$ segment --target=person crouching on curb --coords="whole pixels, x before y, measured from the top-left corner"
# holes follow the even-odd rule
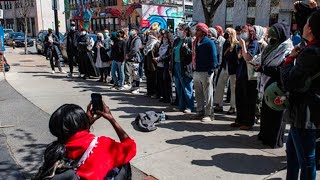
[[[96,117],[92,113],[92,106],[91,103],[87,106],[87,113],[80,106],[72,104],[65,104],[58,108],[52,115],[49,122],[49,126],[50,132],[58,139],[46,147],[47,148],[44,155],[44,163],[36,176],[36,179],[46,179],[48,172],[50,177],[51,172],[57,161],[67,158],[75,161],[77,164],[76,174],[81,178],[79,179],[94,180],[107,179],[107,173],[117,167],[125,165],[136,155],[136,144],[134,140],[130,138],[127,134],[116,121],[107,105],[103,102],[103,112],[97,111]],[[90,128],[101,116],[112,124],[121,142],[118,142],[106,136],[96,136],[90,132]]]
[[[200,119],[201,117],[203,122],[209,122],[214,120],[213,97],[214,86],[213,82],[214,76],[214,70],[218,68],[217,52],[215,44],[213,43],[211,39],[207,37],[208,33],[208,26],[203,23],[199,23],[196,27],[196,39],[193,44],[194,49],[193,62],[194,73],[193,75],[195,92],[195,96],[197,103],[197,114]]]

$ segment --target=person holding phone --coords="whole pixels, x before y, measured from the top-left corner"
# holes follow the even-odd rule
[[[128,136],[128,135],[117,122],[113,116],[108,106],[101,100],[102,110],[96,110],[94,115],[93,112],[93,107],[91,103],[87,106],[87,113],[80,106],[72,104],[65,104],[58,108],[52,115],[49,122],[49,126],[50,132],[58,139],[50,144],[46,150],[46,152],[55,152],[47,156],[45,156],[44,163],[36,177],[46,177],[46,172],[51,172],[56,162],[64,157],[80,162],[80,157],[82,164],[78,166],[76,172],[80,179],[105,179],[108,173],[114,168],[128,164],[131,159],[136,155],[136,142]],[[90,127],[101,117],[111,123],[117,134],[121,142],[118,142],[106,136],[96,136],[90,132]],[[85,157],[84,162],[81,157]],[[87,153],[87,149],[91,150]],[[126,173],[131,174],[131,171]],[[85,151],[87,154],[84,155]]]
[[[109,60],[107,52],[108,50],[106,47],[106,42],[105,44],[104,38],[102,33],[98,33],[97,36],[97,40],[94,45],[92,50],[94,51],[94,55],[95,65],[99,71],[100,77],[101,78],[97,81],[99,82],[103,82],[106,83],[109,72],[108,67],[110,66],[108,60]]]
[[[316,180],[316,150],[317,146],[316,142],[317,136],[317,132],[320,128],[320,113],[319,109],[320,105],[320,60],[319,62],[320,56],[320,10],[316,10],[308,20],[303,29],[303,38],[308,42],[305,48],[296,47],[286,59],[281,69],[281,77],[285,90],[289,92],[289,97],[288,97],[290,104],[284,113],[284,120],[290,123],[291,126],[286,144],[287,148],[287,179],[289,180],[294,179],[295,180],[299,178],[299,171],[300,169],[300,180]]]

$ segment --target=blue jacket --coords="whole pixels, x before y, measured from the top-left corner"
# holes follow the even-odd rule
[[[218,63],[217,50],[215,44],[212,42],[213,41],[206,36],[201,40],[200,44],[198,41],[196,44],[196,67],[195,71],[200,72],[208,72],[209,75],[211,75],[214,70],[218,68]]]

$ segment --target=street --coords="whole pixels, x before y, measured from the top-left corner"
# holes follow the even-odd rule
[[[101,93],[105,102],[109,105],[113,114],[118,122],[137,143],[137,156],[130,162],[135,168],[133,179],[144,179],[149,175],[159,180],[172,179],[208,179],[245,180],[280,179],[285,178],[285,171],[280,171],[286,168],[285,148],[277,149],[270,149],[263,145],[256,139],[260,128],[256,125],[252,131],[242,131],[234,129],[228,126],[236,117],[223,114],[216,114],[216,120],[210,123],[205,123],[195,120],[190,120],[190,116],[172,110],[172,107],[141,95],[132,95],[127,92],[122,92],[110,89],[110,85],[100,84],[92,80],[84,80],[76,78],[67,78],[65,74],[50,74],[49,62],[43,56],[35,54],[34,49],[30,48],[31,54],[23,55],[23,48],[13,49],[7,48],[6,55],[8,62],[11,66],[11,71],[6,74],[7,82],[1,77],[0,85],[1,89],[0,100],[1,107],[0,114],[0,125],[10,125],[14,127],[0,128],[1,142],[2,142],[0,164],[0,179],[6,179],[10,176],[14,179],[23,178],[19,172],[22,172],[24,177],[30,178],[40,167],[43,151],[46,145],[54,140],[48,129],[49,116],[61,105],[67,103],[77,104],[85,109],[90,100],[91,92]],[[165,111],[169,118],[165,124],[159,124],[156,131],[148,133],[137,131],[134,121],[137,114],[145,112],[151,110],[158,112]],[[113,129],[106,120],[101,119],[91,129],[93,134],[109,136],[114,139],[118,139]],[[63,69],[68,71],[67,66]],[[3,147],[3,143],[8,144]]]

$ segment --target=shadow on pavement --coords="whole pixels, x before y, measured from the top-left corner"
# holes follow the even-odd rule
[[[275,172],[284,167],[285,167],[286,163],[284,161],[280,161],[285,158],[283,157],[274,157],[259,155],[250,155],[242,153],[223,153],[225,154],[220,154],[212,156],[212,160],[193,160],[191,163],[195,165],[202,166],[214,166],[220,168],[225,171],[228,172],[243,174],[264,175],[268,175]]]
[[[24,168],[23,167],[24,177],[25,175],[28,179],[29,178],[33,177],[40,167],[43,160],[43,155],[44,151],[47,146],[47,144],[41,144],[37,143],[37,139],[34,138],[32,134],[21,129],[16,129],[13,133],[9,134],[13,139],[17,139],[20,141],[24,141],[25,143],[24,145],[20,146],[19,147],[16,151],[18,155],[20,160],[23,164]]]

